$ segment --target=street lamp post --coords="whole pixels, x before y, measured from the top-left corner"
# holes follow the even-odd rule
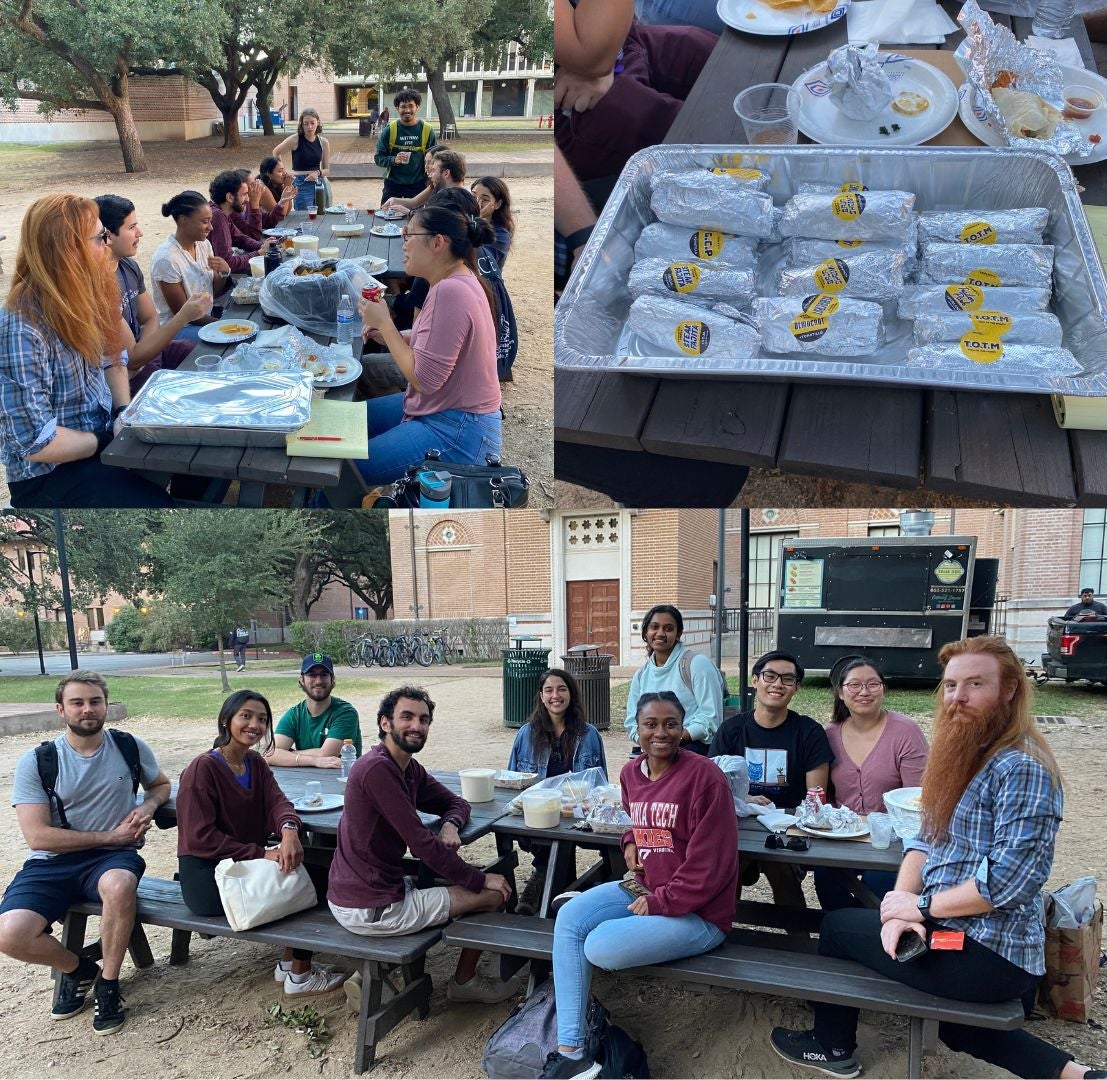
[[[40,550],[33,551],[29,550],[27,554],[28,576],[31,587],[33,610],[33,615],[40,668],[40,674],[46,676],[43,647],[38,609],[38,599],[35,587],[33,557],[38,556],[43,559],[48,553]]]

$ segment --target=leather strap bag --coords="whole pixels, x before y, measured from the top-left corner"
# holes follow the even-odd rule
[[[215,868],[215,880],[227,920],[233,930],[240,931],[266,924],[317,905],[317,895],[309,875],[302,865],[290,873],[282,873],[276,861],[262,858],[238,861],[222,859]]]

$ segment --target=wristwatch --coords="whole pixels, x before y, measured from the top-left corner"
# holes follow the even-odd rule
[[[924,894],[919,896],[917,903],[918,909],[924,918],[929,916],[932,897],[930,894]]]

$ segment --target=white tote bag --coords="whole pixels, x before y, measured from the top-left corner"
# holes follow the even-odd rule
[[[291,914],[315,906],[317,902],[316,890],[306,870],[302,865],[290,873],[282,873],[275,861],[262,858],[239,861],[228,859],[220,860],[215,869],[215,880],[228,922],[234,931],[245,930],[277,920]]]

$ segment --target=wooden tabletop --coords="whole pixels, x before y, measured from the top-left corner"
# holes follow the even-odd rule
[[[713,487],[719,498],[700,505],[724,505],[732,500],[748,466],[912,490],[921,497],[940,492],[1022,505],[1104,505],[1107,501],[1107,432],[1066,431],[1057,426],[1049,396],[814,383],[647,377],[560,370],[555,371],[555,419],[559,478],[587,484],[587,469],[604,479],[596,485],[621,503],[668,506],[693,473],[701,488]],[[666,143],[743,143],[745,137],[731,103],[739,88],[762,82],[791,82],[846,41],[845,18],[820,30],[793,36],[763,37],[725,30],[667,137]],[[1086,203],[1107,204],[1107,167],[1102,163],[1075,169]],[[1079,17],[1072,27],[1088,68],[1096,70],[1087,34]],[[995,22],[1009,25],[1021,40],[1029,31],[1029,20],[996,15]],[[629,478],[648,469],[652,480],[646,492]],[[958,29],[941,48],[954,49],[964,35]],[[954,17],[961,4],[944,0],[943,5]]]

